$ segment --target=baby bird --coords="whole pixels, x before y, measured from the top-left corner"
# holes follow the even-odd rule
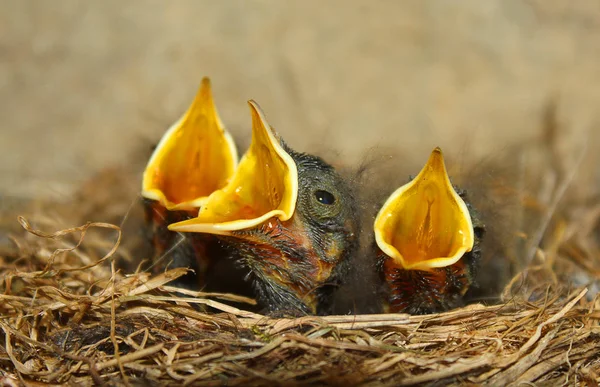
[[[169,224],[185,220],[196,216],[200,207],[210,194],[226,185],[237,167],[238,157],[234,141],[225,128],[219,117],[213,100],[209,78],[204,78],[192,104],[184,115],[168,129],[155,149],[148,163],[143,176],[142,191],[149,233],[154,249],[155,272],[168,267],[190,267],[195,271],[179,279],[174,285],[193,289],[206,284],[205,274],[220,251],[215,237],[203,235],[191,235],[183,241],[176,233],[168,230]]]
[[[375,240],[378,248],[378,268],[385,285],[385,309],[390,312],[404,312],[414,314],[423,314],[443,311],[462,305],[464,295],[472,284],[480,255],[480,242],[485,230],[473,208],[466,201],[466,193],[456,191],[449,180],[440,148],[435,148],[426,165],[414,179],[396,190],[387,200],[377,215],[374,225]]]
[[[252,118],[252,140],[250,146],[227,184],[213,192],[203,201],[196,217],[172,224],[168,228],[172,231],[216,236],[232,258],[248,269],[247,279],[252,281],[259,303],[270,312],[295,315],[328,313],[332,290],[339,284],[349,256],[353,254],[357,246],[359,229],[354,196],[345,181],[331,166],[318,157],[294,151],[287,146],[270,126],[258,105],[253,101],[249,101]]]

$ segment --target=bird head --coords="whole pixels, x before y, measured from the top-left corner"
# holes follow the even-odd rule
[[[211,234],[216,235],[229,246],[233,255],[238,257],[250,270],[259,299],[269,310],[297,313],[318,313],[328,286],[337,284],[343,264],[355,248],[358,230],[354,199],[350,190],[333,168],[318,157],[293,151],[287,146],[270,126],[260,108],[254,101],[249,101],[252,118],[252,140],[250,146],[227,185],[209,195],[203,203],[196,217],[170,225],[169,229],[173,231]]]
[[[408,183],[397,189],[387,200],[377,215],[374,225],[375,240],[383,258],[380,264],[382,273],[389,290],[389,308],[393,311],[429,311],[445,309],[451,304],[450,300],[462,297],[471,283],[471,267],[473,263],[470,255],[474,248],[476,240],[470,207],[452,185],[447,173],[441,149],[436,148],[419,174]],[[477,223],[478,232],[482,227]]]

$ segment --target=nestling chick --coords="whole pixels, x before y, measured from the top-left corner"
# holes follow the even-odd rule
[[[465,201],[466,197],[465,193],[457,193],[448,178],[441,150],[437,147],[432,153],[428,162],[416,178],[398,189],[390,196],[377,215],[374,225],[375,238],[378,249],[378,267],[386,287],[386,308],[391,312],[405,312],[415,314],[421,314],[443,311],[461,305],[465,294],[472,284],[480,253],[479,244],[485,229],[478,219],[476,212]]]
[[[251,100],[249,104],[252,116],[252,142],[228,184],[214,192],[203,202],[197,217],[170,225],[169,229],[173,231],[216,235],[233,257],[247,267],[260,303],[270,312],[301,314],[328,313],[330,294],[339,281],[345,263],[356,248],[359,230],[354,197],[344,181],[333,168],[318,157],[293,151],[282,141],[269,125],[258,105]]]
[[[154,247],[155,270],[160,271],[166,267],[189,267],[195,271],[179,279],[174,285],[189,288],[197,288],[206,284],[205,275],[216,257],[221,254],[216,239],[209,235],[191,235],[183,242],[177,233],[167,230],[169,224],[195,217],[203,203],[212,192],[225,186],[233,174],[237,165],[238,158],[235,144],[219,118],[213,99],[209,79],[205,77],[192,104],[182,118],[170,127],[160,141],[150,159],[144,172],[142,192],[150,238]]]

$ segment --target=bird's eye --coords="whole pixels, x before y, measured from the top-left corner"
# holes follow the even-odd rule
[[[316,199],[319,203],[327,205],[331,205],[335,203],[335,196],[331,193],[327,191],[321,190],[317,190],[314,194]]]

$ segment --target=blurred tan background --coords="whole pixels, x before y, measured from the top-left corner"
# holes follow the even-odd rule
[[[79,183],[106,166],[129,163],[139,149],[158,140],[166,128],[184,112],[194,95],[203,75],[211,76],[219,112],[234,135],[246,136],[250,121],[246,100],[253,98],[263,107],[272,125],[298,150],[316,152],[347,163],[356,163],[370,147],[393,147],[405,157],[416,157],[422,164],[433,147],[438,145],[459,160],[475,160],[499,153],[516,143],[539,141],[543,110],[551,101],[558,105],[560,151],[568,165],[587,148],[588,154],[577,178],[593,190],[600,185],[600,151],[600,2],[551,0],[491,1],[299,1],[51,1],[2,0],[0,6],[0,196],[69,198]]]

